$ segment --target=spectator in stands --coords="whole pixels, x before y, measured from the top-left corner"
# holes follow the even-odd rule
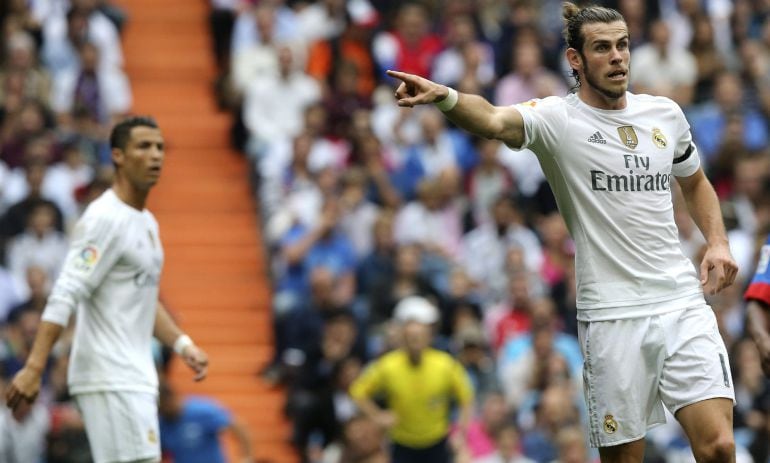
[[[389,212],[381,212],[377,217],[372,227],[372,249],[370,253],[359,261],[357,271],[357,294],[364,300],[367,316],[370,312],[371,308],[370,304],[375,301],[375,295],[379,287],[384,287],[385,282],[393,280],[396,269],[396,246],[393,231],[393,215]]]
[[[440,177],[423,179],[417,187],[417,200],[409,202],[396,215],[395,230],[396,241],[400,244],[418,244],[424,252],[425,264],[436,270],[436,278],[432,278],[434,285],[445,288],[442,281],[448,272],[450,261],[459,255],[462,232],[462,205],[453,200],[458,174],[453,169],[442,172]]]
[[[321,82],[333,87],[333,83],[330,79],[335,68],[343,61],[351,64],[356,70],[358,76],[356,92],[363,97],[370,97],[376,85],[374,63],[369,48],[373,28],[379,19],[376,11],[372,10],[367,0],[356,0],[347,2],[348,18],[345,28],[340,35],[323,40],[319,40],[309,45],[307,73]]]
[[[373,286],[371,291],[368,295],[370,302],[370,314],[369,321],[370,325],[375,326],[383,323],[392,317],[393,313],[399,302],[410,296],[419,296],[431,299],[437,304],[440,300],[440,296],[438,292],[426,278],[420,273],[422,253],[417,245],[400,245],[395,251],[394,274],[389,278],[382,279]]]
[[[279,314],[289,312],[298,305],[308,289],[309,276],[315,268],[323,267],[331,271],[337,282],[333,298],[337,304],[346,305],[351,303],[355,290],[355,274],[356,258],[354,249],[349,239],[340,232],[338,223],[340,214],[338,200],[330,196],[325,200],[319,221],[316,225],[309,226],[301,223],[294,225],[281,240],[280,251],[285,267],[283,273],[279,275],[277,284],[278,291],[274,300],[274,309]]]
[[[512,248],[520,248],[523,253],[527,272],[539,272],[543,261],[543,252],[537,235],[523,223],[523,217],[516,200],[507,193],[502,192],[493,201],[487,214],[491,220],[480,222],[478,226],[463,236],[460,261],[472,279],[479,285],[486,302],[494,302],[505,296],[508,277],[505,272],[507,252]]]
[[[518,271],[509,275],[507,285],[508,292],[506,298],[499,303],[485,310],[485,323],[492,342],[493,352],[497,353],[506,342],[529,331],[531,320],[531,311],[536,299],[542,296],[541,284],[536,276],[526,271]]]
[[[556,439],[558,450],[558,458],[555,463],[587,463],[596,462],[597,460],[590,457],[586,442],[586,438],[582,430],[579,426],[567,426],[557,433]]]
[[[328,127],[326,131],[330,136],[336,139],[344,139],[353,133],[352,120],[355,113],[364,110],[369,110],[371,106],[371,95],[362,95],[359,91],[359,81],[360,77],[358,67],[355,63],[341,59],[335,64],[330,77],[331,86],[325,93],[324,103],[328,116]]]
[[[18,76],[22,83],[22,97],[32,99],[39,99],[43,101],[48,101],[51,90],[51,78],[47,71],[38,65],[36,51],[36,45],[32,36],[25,32],[17,32],[9,37],[5,45],[4,56],[6,57],[0,70],[0,100],[4,99],[8,79]]]
[[[226,463],[225,455],[222,447],[221,438],[226,434],[232,435],[237,443],[240,460],[245,463],[254,461],[251,439],[247,428],[223,406],[210,399],[192,396],[182,398],[167,382],[160,385],[159,401],[160,435],[162,453],[171,457],[175,462],[196,463]]]
[[[398,9],[393,30],[377,33],[372,44],[373,56],[380,70],[393,69],[398,69],[424,76],[429,76],[435,59],[443,46],[442,39],[431,32],[429,11],[422,3],[404,3]]]
[[[263,372],[268,381],[272,383],[286,382],[290,377],[302,373],[297,369],[304,364],[310,351],[321,346],[324,321],[340,313],[348,310],[348,306],[340,303],[336,296],[340,281],[333,269],[321,265],[308,270],[309,288],[307,293],[301,292],[296,306],[286,313],[278,312],[274,318],[275,334],[275,353],[273,361]]]
[[[476,320],[471,320],[464,326],[457,329],[452,338],[457,348],[456,357],[465,369],[470,379],[477,397],[480,400],[488,396],[498,393],[499,387],[498,375],[495,360],[490,351],[487,339],[483,330]]]
[[[672,46],[668,26],[664,19],[657,19],[650,24],[649,29],[650,42],[640,46],[634,50],[634,64],[631,74],[631,83],[635,93],[642,93],[671,98],[682,107],[687,108],[693,101],[694,92],[697,75],[697,64],[695,58],[686,48]]]
[[[236,93],[241,97],[247,89],[251,81],[279,73],[278,48],[275,38],[275,23],[276,19],[274,7],[268,2],[260,2],[251,13],[257,26],[257,36],[254,41],[232,56],[232,84]]]
[[[513,51],[513,60],[514,66],[511,72],[502,77],[496,87],[494,98],[495,103],[499,105],[509,105],[532,99],[555,95],[561,96],[567,94],[567,89],[560,77],[542,65],[542,52],[538,44],[530,39],[517,41]]]
[[[323,452],[322,462],[351,463],[387,463],[392,462],[384,446],[385,438],[383,430],[375,421],[360,414],[353,417],[344,424],[342,434],[342,441],[337,445],[331,445]]]
[[[768,146],[768,136],[767,119],[744,99],[744,90],[739,76],[729,72],[723,72],[716,77],[713,95],[714,102],[707,103],[693,111],[690,118],[693,134],[706,165],[711,165],[724,133],[724,129],[729,115],[734,112],[742,114],[744,126],[743,136],[746,147],[751,150],[759,150]]]
[[[372,252],[374,235],[373,231],[375,222],[380,212],[380,208],[365,197],[366,178],[365,173],[359,168],[350,168],[342,175],[340,198],[341,215],[340,224],[342,232],[350,239],[356,253],[357,260],[361,260]]]
[[[473,458],[473,463],[534,463],[534,461],[521,454],[519,432],[513,423],[507,423],[495,430],[493,452],[485,456],[477,457]]]
[[[73,117],[80,112],[88,123],[84,131],[96,140],[105,140],[112,122],[128,113],[132,102],[132,97],[127,77],[118,66],[99,65],[99,50],[93,43],[85,42],[78,46],[79,65],[58,74],[54,82],[54,96],[52,100],[52,108],[57,115],[60,128],[64,130],[73,130]],[[104,159],[99,160],[103,163],[108,161]]]
[[[473,418],[469,424],[467,433],[465,437],[465,442],[471,458],[474,462],[494,454],[498,446],[496,443],[498,433],[510,422],[511,417],[502,394],[498,392],[490,392],[483,395],[476,393],[481,401],[481,405],[479,414]]]
[[[411,199],[415,197],[417,188],[422,179],[434,179],[445,171],[454,169],[464,172],[470,169],[475,163],[476,153],[467,135],[455,130],[451,130],[446,127],[446,121],[440,112],[431,107],[421,113],[420,120],[422,131],[422,141],[408,148],[404,164],[397,175],[396,180],[397,187],[404,198]]]
[[[49,281],[54,281],[58,275],[65,258],[68,247],[68,241],[64,234],[55,229],[56,211],[50,203],[39,203],[32,208],[27,218],[27,225],[23,233],[14,237],[9,241],[7,249],[7,257],[8,267],[14,277],[21,281],[26,280],[25,276],[28,269],[33,266],[43,269],[48,277]]]
[[[499,197],[506,194],[511,195],[515,194],[516,187],[510,173],[501,162],[498,155],[500,145],[500,141],[485,139],[476,139],[476,150],[479,160],[475,167],[468,173],[466,184],[466,191],[469,200],[474,225],[479,225],[492,219],[492,206]]]
[[[10,272],[2,265],[0,265],[0,320],[5,320],[11,309],[21,302],[21,298],[22,298],[18,284],[12,277]]]
[[[279,72],[275,75],[267,75],[251,81],[246,89],[243,107],[243,119],[250,135],[248,152],[257,160],[264,154],[271,144],[282,139],[296,136],[302,129],[302,115],[307,107],[321,99],[320,87],[317,81],[300,70],[301,66],[291,46],[283,45],[278,48]]]
[[[403,463],[444,463],[452,461],[451,451],[448,445],[448,434],[450,422],[450,403],[455,402],[459,407],[457,422],[461,435],[465,435],[472,414],[473,390],[461,365],[449,355],[431,348],[431,325],[438,321],[438,310],[423,298],[407,298],[396,308],[396,316],[403,324],[403,347],[386,354],[372,363],[351,387],[351,395],[364,413],[382,427],[389,430],[392,443],[391,450],[391,460]],[[382,409],[373,401],[378,397],[384,397],[388,409]]]
[[[41,203],[47,204],[53,208],[56,212],[55,227],[57,231],[64,231],[63,219],[63,215],[56,203],[47,198],[42,190],[43,181],[45,176],[46,166],[40,163],[33,163],[26,168],[26,177],[28,188],[26,196],[11,205],[0,219],[0,239],[8,239],[18,234],[22,233],[28,222],[28,218],[34,208]]]
[[[274,18],[273,41],[281,43],[289,43],[301,40],[301,31],[294,10],[287,5],[285,0],[270,0],[256,4],[249,2],[240,10],[235,20],[231,44],[231,56],[235,59],[240,53],[259,41],[261,24],[261,20],[258,21],[255,15],[264,5],[271,11]]]
[[[290,381],[286,409],[294,424],[292,442],[303,457],[303,461],[309,461],[309,445],[313,434],[319,434],[322,438],[321,443],[323,447],[337,439],[341,425],[355,407],[352,402],[341,408],[337,406],[340,400],[347,401],[346,393],[351,381],[360,373],[360,366],[365,359],[365,353],[356,348],[359,335],[356,321],[350,312],[342,310],[323,315],[320,337],[313,336],[304,340],[304,346],[301,351],[304,358],[294,378]],[[347,373],[353,368],[353,378]]]
[[[692,39],[689,45],[689,50],[695,59],[697,67],[697,73],[695,85],[693,103],[698,104],[706,103],[712,97],[714,84],[718,75],[726,70],[726,63],[716,46],[714,39],[714,30],[710,19],[704,14],[698,14],[693,18],[692,29]],[[669,22],[669,28],[673,31],[671,24]]]
[[[97,9],[95,0],[73,0],[71,7],[65,14],[53,13],[44,24],[44,46],[42,52],[42,57],[55,80],[61,72],[74,69],[78,64],[78,49],[83,43],[88,42],[94,43],[99,49],[99,67],[103,66],[122,68],[124,59],[118,31],[114,23],[109,20],[104,14]]]
[[[51,139],[52,135],[51,131],[52,121],[44,105],[38,99],[28,99],[21,103],[18,113],[9,115],[3,125],[4,133],[0,134],[0,160],[4,162],[8,168],[13,169],[24,166],[25,162],[25,152],[30,141],[40,138]]]
[[[552,385],[542,392],[536,407],[536,415],[534,427],[523,432],[521,442],[524,455],[539,463],[548,463],[558,458],[557,436],[561,430],[569,426],[579,425],[579,412],[572,394],[564,385]]]
[[[477,29],[472,16],[466,15],[458,15],[449,19],[446,35],[446,47],[436,57],[431,72],[432,80],[449,86],[469,85],[463,81],[469,80],[482,89],[487,89],[493,82],[495,78],[494,69],[494,53],[490,45],[478,39]]]

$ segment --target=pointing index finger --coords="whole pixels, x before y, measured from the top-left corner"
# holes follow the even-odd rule
[[[410,74],[399,71],[389,70],[385,72],[390,76],[401,80],[405,82],[411,83],[414,80]]]

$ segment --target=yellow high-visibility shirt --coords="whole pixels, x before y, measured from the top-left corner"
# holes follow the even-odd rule
[[[397,423],[390,431],[390,437],[395,443],[414,448],[425,448],[435,444],[448,435],[450,406],[453,399],[458,405],[468,405],[473,399],[473,390],[467,374],[462,365],[447,353],[433,349],[426,349],[418,366],[411,364],[406,351],[398,350],[386,354],[369,365],[362,374],[350,387],[350,394],[354,399],[373,398],[379,395],[385,396],[388,408],[397,415]]]

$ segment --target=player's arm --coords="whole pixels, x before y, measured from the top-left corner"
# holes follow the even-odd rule
[[[64,328],[62,325],[43,320],[39,325],[31,351],[24,366],[13,379],[6,391],[6,405],[15,412],[23,401],[30,402],[34,401],[39,391],[42,374],[53,346],[59,338]]]
[[[411,74],[389,70],[387,75],[402,80],[395,93],[400,107],[412,107],[417,105],[446,102],[448,103],[458,97],[457,102],[449,109],[444,111],[445,116],[459,127],[481,137],[500,140],[512,147],[521,147],[525,139],[524,124],[522,117],[518,110],[511,106],[506,107],[494,106],[485,99],[479,96],[468,94],[462,94],[424,78]]]
[[[231,432],[237,443],[240,450],[240,454],[244,463],[250,463],[254,460],[252,444],[247,428],[244,424],[234,417],[226,429]]]
[[[174,350],[195,373],[195,381],[200,381],[206,377],[208,365],[208,359],[206,353],[194,344],[190,337],[183,333],[182,331],[174,321],[162,303],[158,301],[153,333],[156,338],[165,346],[173,348]]]
[[[368,366],[358,378],[351,385],[349,391],[351,398],[362,413],[371,419],[383,429],[388,429],[396,424],[396,418],[395,414],[387,410],[380,408],[371,397],[380,389],[382,381],[382,374],[379,362],[374,362]]]
[[[770,327],[770,306],[764,302],[754,299],[750,299],[747,306],[747,329],[750,335],[756,344],[760,354],[762,368],[766,376],[770,377],[770,332],[767,327]]]
[[[707,248],[700,266],[701,282],[706,293],[715,294],[733,283],[737,274],[738,268],[737,264],[731,255],[719,202],[713,187],[704,174],[701,167],[695,173],[687,177],[677,177],[690,214],[705,238],[707,243]],[[710,278],[710,272],[714,270],[714,278]]]
[[[110,221],[99,217],[92,217],[77,224],[62,271],[53,288],[49,297],[30,353],[23,368],[15,375],[6,391],[6,403],[15,413],[22,403],[34,401],[39,391],[42,374],[51,351],[78,305],[79,301],[89,297],[102,281],[119,256]]]

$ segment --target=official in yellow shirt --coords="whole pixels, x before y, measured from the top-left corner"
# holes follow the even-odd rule
[[[397,463],[447,463],[453,460],[447,441],[452,403],[459,405],[458,425],[463,435],[472,414],[473,392],[469,379],[462,365],[448,353],[431,348],[432,332],[431,324],[438,319],[437,310],[425,299],[413,297],[402,301],[396,309],[396,317],[403,320],[403,347],[384,355],[369,365],[360,377],[351,385],[350,393],[362,411],[389,431],[392,443],[392,462]],[[372,399],[383,396],[387,405],[387,411],[380,408]]]

